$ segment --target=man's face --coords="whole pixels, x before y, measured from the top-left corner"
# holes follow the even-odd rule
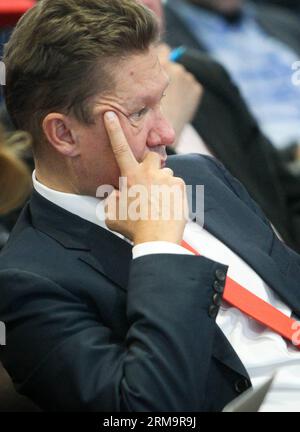
[[[148,52],[129,57],[114,67],[114,73],[116,85],[112,91],[96,95],[93,102],[93,113],[96,124],[89,126],[79,125],[77,135],[80,141],[81,152],[76,171],[82,178],[82,187],[81,193],[95,194],[96,188],[103,184],[108,184],[117,186],[120,173],[113,154],[103,121],[103,116],[106,111],[113,111],[117,114],[128,142],[137,160],[141,162],[149,151],[157,152],[161,157],[162,165],[166,158],[165,145],[172,145],[175,139],[175,132],[162,113],[160,103],[169,83],[168,77],[160,65],[156,52],[156,48],[152,47]]]
[[[192,3],[194,3],[222,13],[228,14],[237,12],[241,8],[243,1],[244,0],[188,0]]]

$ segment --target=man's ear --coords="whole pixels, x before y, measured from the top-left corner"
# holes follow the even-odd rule
[[[76,139],[76,135],[72,129],[73,124],[72,120],[68,117],[60,113],[49,113],[44,119],[42,124],[44,133],[47,139],[58,152],[63,155],[67,157],[74,157],[79,155],[80,151],[79,144]]]

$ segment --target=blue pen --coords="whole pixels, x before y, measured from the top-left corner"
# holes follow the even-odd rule
[[[176,62],[180,60],[180,59],[186,51],[186,47],[182,46],[179,47],[172,50],[169,56],[169,60],[173,62]]]

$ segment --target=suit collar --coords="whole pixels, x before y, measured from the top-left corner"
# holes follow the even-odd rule
[[[104,274],[111,280],[125,290],[127,286],[129,268],[132,257],[132,246],[124,240],[109,231],[67,211],[51,202],[43,197],[34,190],[29,205],[32,225],[38,230],[44,233],[59,243],[65,248],[78,251],[78,258],[100,273]]]
[[[76,194],[61,192],[50,188],[39,182],[36,177],[36,171],[34,170],[32,175],[32,179],[34,188],[42,197],[73,214],[74,214],[88,221],[106,229],[103,202],[95,196],[87,196]]]

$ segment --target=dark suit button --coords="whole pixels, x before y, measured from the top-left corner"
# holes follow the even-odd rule
[[[213,284],[213,287],[216,292],[220,294],[222,294],[224,290],[224,287],[219,281],[215,280]]]
[[[243,393],[243,392],[251,387],[251,384],[249,380],[244,378],[237,381],[236,381],[235,385],[235,389],[238,394]]]
[[[218,306],[219,308],[222,302],[222,297],[218,294],[214,294],[213,297],[213,301],[214,305]]]
[[[211,305],[209,309],[209,316],[214,319],[217,316],[219,308],[217,306],[213,305]]]
[[[217,269],[215,273],[215,275],[218,281],[220,282],[224,282],[226,279],[226,274],[223,270],[219,269]]]

